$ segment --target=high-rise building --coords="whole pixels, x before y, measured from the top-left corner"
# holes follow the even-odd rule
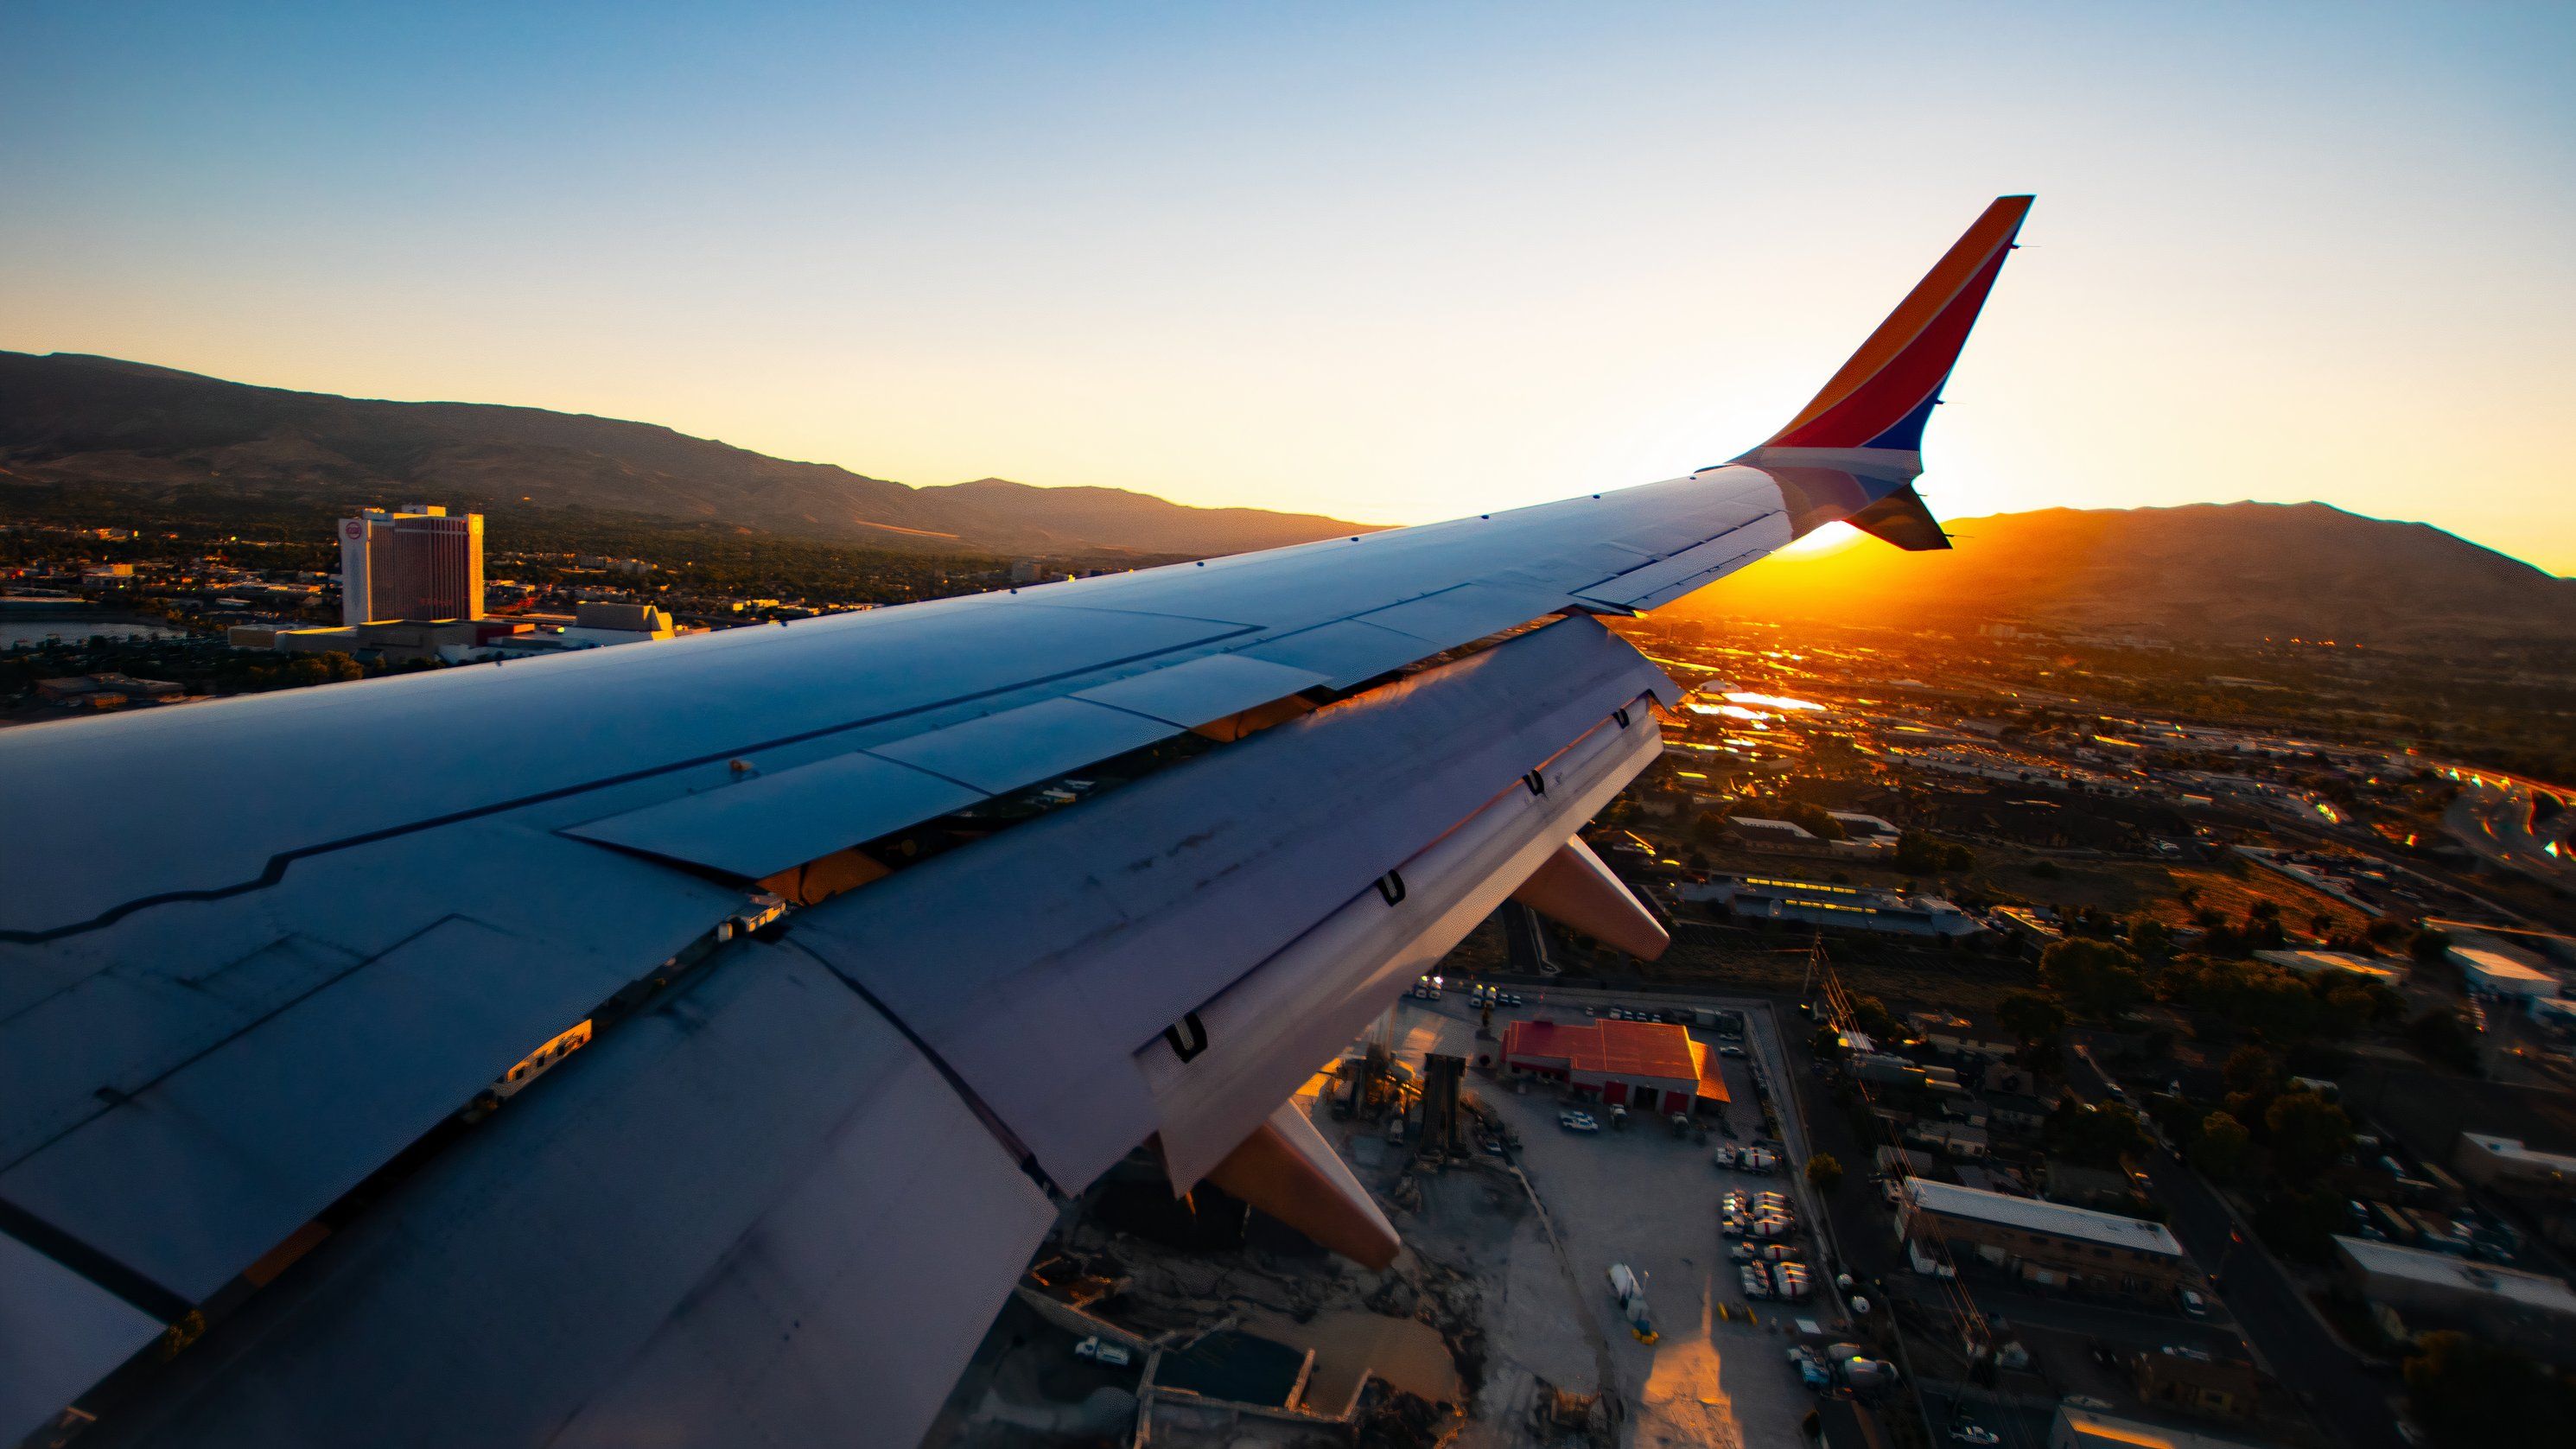
[[[392,620],[474,619],[483,617],[483,520],[481,514],[448,515],[443,507],[413,504],[396,511],[368,510],[341,523],[344,625]]]

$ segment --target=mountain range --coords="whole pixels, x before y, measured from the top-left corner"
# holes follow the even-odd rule
[[[246,497],[386,505],[414,498],[468,508],[520,503],[542,508],[575,508],[859,544],[1047,554],[1226,554],[1367,531],[1372,527],[1314,515],[1245,508],[1198,509],[1109,487],[1040,488],[993,478],[946,486],[913,487],[822,464],[786,461],[655,425],[493,404],[376,401],[245,385],[153,366],[87,355],[0,353],[0,485],[106,487],[140,498],[211,489]]]
[[[1309,514],[1189,507],[1109,487],[1045,488],[996,479],[918,488],[825,465],[786,461],[648,424],[501,405],[373,401],[250,386],[132,362],[83,355],[0,353],[0,509],[14,488],[104,490],[145,502],[183,497],[385,505],[415,498],[463,507],[571,509],[852,544],[1058,555],[1221,555],[1361,532],[1366,526]],[[2329,638],[2389,645],[2576,642],[2576,580],[2561,579],[2427,525],[2364,518],[2323,504],[2234,503],[2133,510],[2047,510],[1950,521],[1954,551],[1909,554],[1873,543],[1771,559],[1691,598],[1684,611],[1736,617],[1973,626],[1998,622],[2177,639]]]
[[[2119,510],[2052,509],[1949,520],[1954,549],[1908,554],[1863,538],[1847,548],[1773,558],[1692,597],[1686,608],[1703,615],[1969,628],[1989,622],[2212,643],[2299,638],[2402,648],[2477,642],[2576,643],[2576,584],[2426,524],[2372,519],[2319,503],[2273,504],[2244,502]]]

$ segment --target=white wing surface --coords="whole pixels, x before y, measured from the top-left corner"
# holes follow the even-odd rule
[[[1594,618],[1656,608],[1840,517],[1904,538],[1938,530],[1910,499],[1923,398],[1886,379],[1952,355],[2021,214],[2008,199],[1970,233],[1792,431],[1734,466],[1534,508],[1167,568],[639,646],[0,732],[0,1246],[0,1436],[34,1431],[77,1402],[97,1442],[275,1445],[911,1442],[1067,1197],[1149,1141],[1183,1189],[1266,1142],[1327,1200],[1278,1206],[1356,1256],[1391,1252],[1390,1230],[1350,1177],[1271,1115],[1301,1080],[1550,859],[1660,750],[1653,710],[1674,686]],[[1623,909],[1617,882],[1579,852],[1560,867],[1598,923]]]

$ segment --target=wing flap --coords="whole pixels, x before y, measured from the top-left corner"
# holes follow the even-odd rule
[[[1530,798],[1524,778],[1597,730],[1652,739],[1641,701],[1674,686],[1637,652],[1590,619],[1566,619],[1445,667],[1285,723],[1071,809],[1039,818],[791,917],[787,933],[868,992],[950,1064],[1060,1184],[1086,1183],[1158,1128],[1156,1107],[1130,1056],[1351,901],[1376,902],[1373,883],[1494,802]],[[1297,1083],[1294,1078],[1246,1089],[1253,1115],[1204,1133],[1220,1157]],[[1548,823],[1529,870],[1572,833],[1588,791],[1551,788],[1543,802],[1566,816]],[[1624,708],[1638,729],[1624,732],[1611,719]],[[1430,915],[1427,892],[1406,919]],[[1297,1065],[1309,1069],[1335,1042]]]
[[[876,747],[872,753],[970,786],[989,796],[1047,780],[1174,735],[1180,730],[1162,720],[1078,698],[1058,698],[1024,706]]]
[[[758,880],[987,797],[984,791],[925,770],[865,752],[855,752],[718,786],[681,798],[565,828],[564,834]]]
[[[1192,729],[1327,683],[1325,674],[1242,654],[1218,654],[1201,657],[1077,692],[1073,697],[1162,720],[1181,729]]]

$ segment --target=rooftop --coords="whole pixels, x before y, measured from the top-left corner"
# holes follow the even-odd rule
[[[2463,967],[2495,980],[2555,984],[2555,978],[2525,963],[2519,954],[2491,947],[2454,945],[2449,950]]]
[[[2184,1251],[2171,1233],[2160,1224],[2093,1210],[1912,1178],[1904,1190],[1918,1208],[1952,1217],[1988,1222],[2034,1232],[2180,1258]]]
[[[2365,1273],[2466,1292],[2491,1295],[2523,1307],[2576,1317],[2576,1294],[2563,1279],[2522,1270],[2472,1262],[2437,1252],[2339,1235],[2333,1240],[2342,1254]]]
[[[1532,1020],[1511,1022],[1504,1031],[1503,1054],[1507,1058],[1532,1057],[1566,1060],[1570,1070],[1631,1079],[1648,1078],[1699,1082],[1698,1094],[1722,1101],[1728,1099],[1723,1080],[1706,1047],[1692,1039],[1686,1028],[1672,1024],[1610,1020],[1576,1024]]]
[[[2390,964],[2351,952],[2300,949],[2296,950],[2269,950],[2255,952],[2257,959],[2302,975],[2317,975],[2329,971],[2343,971],[2377,979],[2394,979],[2400,973]]]
[[[2462,1137],[2480,1150],[2494,1156],[2576,1173],[2576,1156],[2539,1151],[2525,1146],[2521,1140],[2485,1134],[2463,1132]]]
[[[2243,1441],[2225,1439],[2193,1431],[2159,1426],[2097,1413],[2069,1406],[2060,1406],[2059,1417],[2069,1432],[2052,1436],[2050,1443],[2078,1446],[2132,1446],[2136,1449],[2247,1449]]]

